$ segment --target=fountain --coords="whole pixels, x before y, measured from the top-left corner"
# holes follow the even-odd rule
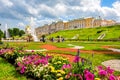
[[[10,36],[8,30],[7,23],[5,26],[5,36],[7,40]]]
[[[33,39],[35,42],[39,41],[36,35],[35,28],[34,29],[35,24],[34,26],[34,21],[33,17],[31,17],[30,22],[31,30],[31,34],[33,38]]]

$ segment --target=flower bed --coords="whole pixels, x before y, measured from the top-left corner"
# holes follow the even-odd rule
[[[54,55],[50,55],[37,52],[31,51],[33,52],[27,52],[22,49],[18,48],[2,48],[0,51],[0,56],[1,56],[16,66],[16,71],[17,69],[20,73],[37,80],[39,79],[40,80],[120,80],[114,74],[114,70],[110,69],[110,67],[104,68],[106,67],[99,66],[95,68],[92,66],[92,62],[88,61],[90,60],[84,59],[79,57],[79,54],[76,55],[73,63],[70,63],[67,58]]]

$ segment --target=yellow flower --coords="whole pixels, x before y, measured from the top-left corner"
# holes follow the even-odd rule
[[[102,80],[99,78],[95,78],[95,80]]]
[[[58,70],[56,71],[62,73],[60,74],[65,74],[65,71],[61,70]]]
[[[58,72],[57,77],[60,77],[62,75],[59,73]]]
[[[56,62],[59,64],[62,62],[60,61]]]
[[[68,60],[65,58],[63,58],[63,60]]]
[[[56,80],[63,80],[63,77],[61,77]]]
[[[49,66],[49,67],[52,73],[53,71],[55,73],[56,72],[54,67],[53,66]]]

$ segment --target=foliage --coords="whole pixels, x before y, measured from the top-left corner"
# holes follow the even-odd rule
[[[25,35],[25,32],[24,31],[19,29],[20,28],[9,28],[8,31],[10,35],[10,37],[19,36],[21,37],[24,33]]]
[[[19,35],[19,28],[13,28],[13,32],[14,36],[15,36]]]
[[[24,34],[26,33],[22,30],[20,30],[19,33],[20,38],[23,34]]]
[[[2,30],[0,28],[0,42],[2,37],[3,39],[4,34]]]
[[[10,37],[13,37],[14,36],[13,29],[10,29],[9,27],[8,31],[10,35]]]

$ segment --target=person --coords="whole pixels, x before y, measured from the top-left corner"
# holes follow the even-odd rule
[[[45,35],[42,35],[42,40],[44,44],[45,41]]]
[[[51,41],[54,42],[54,38],[52,36]]]
[[[58,42],[60,42],[60,38],[58,38]]]
[[[64,38],[62,36],[62,42],[64,42]]]

